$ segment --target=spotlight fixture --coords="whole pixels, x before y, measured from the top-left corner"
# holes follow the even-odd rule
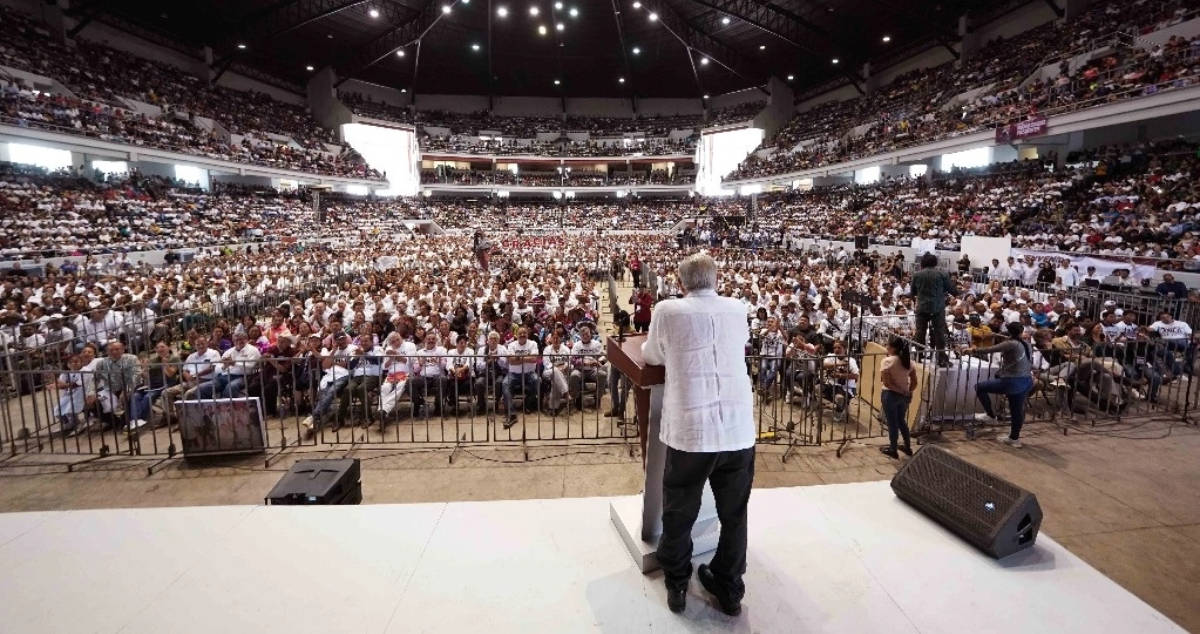
[[[639,55],[641,51],[640,47],[636,46],[632,48],[632,53],[635,55]]]
[[[399,91],[403,94],[407,93],[407,89],[405,88],[403,88]]]
[[[481,47],[480,44],[476,43],[471,43],[471,47],[473,51],[479,51]]]
[[[308,65],[305,67],[307,71],[311,72],[314,70],[314,66],[310,65]]]
[[[891,39],[890,35],[884,35],[882,38],[882,42],[885,43],[890,43]]]
[[[403,48],[396,51],[396,53],[397,57],[404,58],[406,54]]]
[[[560,22],[556,24],[556,30],[562,32],[560,31],[564,31],[565,27],[564,23]]]
[[[658,20],[658,15],[656,12],[652,12],[648,15],[649,21],[653,22]]]
[[[709,99],[709,94],[705,94],[701,97],[706,100]]]
[[[625,78],[623,77],[619,77],[617,82],[622,84],[625,83]]]
[[[759,50],[762,51],[766,49],[766,45],[764,43],[763,45],[759,45]]]
[[[831,62],[835,65],[839,63],[839,58],[832,58]]]
[[[702,57],[700,60],[700,64],[703,66],[708,64],[710,60],[706,57]]]
[[[555,2],[554,4],[554,8],[561,11],[562,10],[564,6],[562,2]]]
[[[538,16],[540,12],[539,8],[535,5],[536,6],[530,6],[529,10],[529,14],[534,17]]]
[[[640,1],[635,0],[632,4],[633,9],[640,9],[642,5]]]
[[[721,19],[721,23],[724,25],[729,25],[731,21],[731,19],[727,16],[726,16]]]
[[[553,84],[557,86],[561,84],[560,80],[559,79],[555,79]]]
[[[452,9],[450,5],[443,5],[441,8],[443,14],[450,14]]]
[[[573,7],[569,9],[569,15],[574,18],[578,16],[579,12],[577,8]]]
[[[497,9],[497,14],[499,18],[504,18],[508,16],[508,9],[502,6]]]
[[[381,14],[377,8],[371,7],[368,12],[369,16],[374,19],[378,18]]]
[[[236,47],[240,50],[245,50],[248,46],[244,43],[238,43]]]
[[[544,25],[539,25],[538,28],[538,33],[543,36],[547,34],[547,27]]]
[[[787,76],[787,81],[793,81],[794,79],[794,75],[790,74],[788,75]]]

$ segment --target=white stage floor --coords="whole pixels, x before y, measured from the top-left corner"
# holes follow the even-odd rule
[[[1113,632],[1145,634],[1183,630],[1042,534],[1035,548],[1000,564],[991,560],[894,498],[887,482],[755,490],[751,500],[749,569],[743,615],[729,619],[710,606],[696,579],[684,615],[669,613],[660,574],[641,576],[609,519],[609,498],[337,507],[223,507],[0,514],[0,632],[284,632],[642,632],[705,631],[782,632]]]

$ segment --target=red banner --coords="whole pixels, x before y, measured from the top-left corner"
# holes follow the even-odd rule
[[[1041,117],[1042,118],[1030,119],[999,127],[996,130],[995,138],[997,143],[1008,143],[1020,139],[1042,135],[1046,133],[1048,126],[1047,118]]]

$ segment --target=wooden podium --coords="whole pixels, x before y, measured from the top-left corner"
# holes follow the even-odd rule
[[[636,417],[645,473],[643,492],[640,497],[619,498],[610,503],[610,517],[641,571],[646,574],[658,569],[659,565],[655,556],[661,532],[663,476],[667,447],[659,440],[665,375],[665,367],[647,364],[641,350],[647,335],[628,335],[623,342],[614,337],[608,337],[606,354],[613,370],[618,371],[630,379],[634,396]],[[716,550],[719,529],[711,487],[705,486],[700,510],[693,528],[693,556]]]

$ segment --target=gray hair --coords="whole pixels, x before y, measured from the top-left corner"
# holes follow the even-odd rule
[[[700,252],[687,257],[679,263],[678,273],[680,282],[686,291],[708,290],[715,289],[717,280],[717,269],[715,261],[705,252]]]

